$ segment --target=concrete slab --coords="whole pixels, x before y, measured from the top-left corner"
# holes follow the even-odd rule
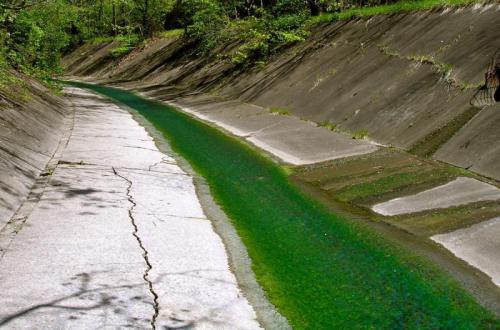
[[[175,159],[160,152],[144,128],[138,125],[128,112],[108,103],[91,93],[72,88],[67,88],[76,107],[75,125],[73,133],[50,178],[31,201],[35,205],[10,235],[0,235],[0,302],[0,329],[119,329],[128,328],[253,329],[260,329],[255,312],[243,295],[229,266],[225,247],[201,208],[192,179],[176,163]]]
[[[354,140],[350,136],[319,127],[312,123],[292,116],[272,114],[265,108],[235,101],[210,101],[207,97],[199,96],[185,99],[177,99],[170,104],[203,120],[213,123],[235,135],[243,138],[260,148],[272,154],[287,163],[295,165],[305,165],[335,159],[374,152],[378,148],[375,144],[365,140]]]
[[[495,284],[500,287],[500,220],[500,216],[469,227],[448,233],[433,236],[432,239],[445,247],[458,257],[490,276]]]
[[[330,131],[326,129],[302,125],[292,130],[286,130],[279,128],[267,128],[251,136],[247,140],[257,146],[274,154],[280,158],[295,165],[303,165],[352,156],[365,154],[373,152],[377,149],[376,145],[368,143],[366,141],[350,139],[344,135]]]
[[[491,185],[472,178],[460,177],[448,183],[419,193],[414,195],[396,198],[389,201],[372,206],[372,210],[380,214],[387,216],[392,216],[401,214],[412,213],[428,210],[446,208],[475,202],[500,200],[500,189]]]

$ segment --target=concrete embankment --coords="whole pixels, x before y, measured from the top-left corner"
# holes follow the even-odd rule
[[[70,128],[72,119],[72,108],[70,103],[59,97],[54,96],[52,92],[32,79],[12,71],[12,84],[0,86],[0,231],[14,215],[20,206],[27,197],[36,180],[39,179],[47,164],[53,156],[66,130]]]
[[[211,122],[230,133],[242,138],[286,163],[296,165],[312,164],[329,160],[370,153],[377,149],[376,145],[367,141],[353,139],[343,134],[332,132],[326,128],[317,127],[312,123],[290,116],[274,114],[261,107],[234,101],[224,101],[217,98],[204,96],[200,97],[189,97],[176,100],[169,103],[181,110],[189,113],[205,121]]]
[[[64,59],[68,75],[85,76],[148,92],[157,98],[172,100],[196,92],[207,92],[268,108],[281,108],[300,118],[317,122],[325,122],[348,134],[365,136],[384,145],[391,145],[434,157],[497,179],[500,175],[498,140],[499,105],[476,110],[469,104],[473,95],[484,82],[484,75],[495,53],[500,50],[498,3],[377,16],[316,26],[307,40],[276,56],[262,67],[251,68],[242,72],[229,59],[238,45],[224,46],[205,57],[197,56],[190,42],[182,39],[156,39],[124,58],[113,60],[108,57],[112,44],[85,45]]]

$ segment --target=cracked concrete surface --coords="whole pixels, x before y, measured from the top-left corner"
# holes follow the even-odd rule
[[[243,295],[228,264],[228,257],[220,237],[215,233],[198,200],[192,178],[177,165],[175,159],[158,151],[153,140],[129,113],[93,94],[70,87],[65,91],[70,94],[76,108],[74,128],[66,148],[54,160],[54,168],[32,202],[32,208],[23,221],[7,236],[0,235],[0,246],[6,247],[0,263],[0,329],[121,329],[125,328],[150,329],[192,328],[199,329],[260,329],[255,312]]]
[[[156,329],[156,321],[159,312],[158,295],[154,290],[153,285],[149,277],[149,273],[153,267],[149,259],[149,255],[147,249],[145,248],[141,238],[138,233],[138,227],[135,219],[133,214],[134,208],[138,205],[134,200],[131,190],[133,182],[124,176],[119,174],[114,167],[112,169],[114,174],[119,177],[123,178],[127,183],[127,194],[128,200],[132,205],[128,212],[131,223],[133,227],[133,235],[137,241],[142,251],[142,255],[144,259],[146,266],[143,276],[144,281],[147,283],[150,292],[153,297],[153,301],[154,313],[151,319],[151,325],[152,329]],[[149,167],[149,171],[151,171],[151,167]]]
[[[411,213],[435,209],[447,208],[476,202],[500,200],[500,189],[494,186],[472,178],[463,177],[459,177],[448,183],[410,196],[400,197],[372,206],[372,210],[382,215],[389,216]]]

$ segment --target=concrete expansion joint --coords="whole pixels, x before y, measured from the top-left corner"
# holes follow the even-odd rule
[[[159,296],[154,290],[153,284],[149,277],[149,273],[152,269],[152,265],[149,259],[148,252],[143,243],[138,233],[138,227],[136,223],[135,219],[133,215],[133,211],[137,204],[134,200],[131,191],[132,185],[132,181],[126,177],[118,173],[115,167],[112,168],[113,173],[127,182],[127,192],[126,192],[128,199],[132,206],[129,208],[128,213],[131,223],[133,227],[133,232],[132,234],[137,241],[140,248],[143,252],[142,255],[146,265],[146,268],[143,274],[143,279],[147,284],[150,292],[153,297],[153,303],[154,313],[150,322],[152,330],[156,329],[156,320],[159,314],[160,309],[158,299],[159,301]]]

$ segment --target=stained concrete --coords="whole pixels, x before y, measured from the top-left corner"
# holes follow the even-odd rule
[[[193,179],[178,166],[174,158],[159,151],[145,129],[135,122],[129,113],[93,94],[72,88],[67,88],[76,109],[74,130],[64,151],[59,155],[49,180],[33,198],[33,209],[14,226],[4,227],[11,235],[0,235],[0,245],[3,249],[0,261],[0,329],[92,329],[155,328],[236,329],[260,329],[255,312],[243,295],[229,266],[225,247],[204,213],[196,195]]]
[[[473,266],[490,276],[495,284],[500,287],[500,256],[498,252],[500,251],[500,216],[469,227],[448,233],[433,236],[432,239],[447,248],[458,257],[464,260]]]
[[[496,105],[483,109],[454,136],[437,151],[435,157],[452,164],[466,168],[493,178],[500,178],[500,102]]]
[[[500,200],[500,189],[484,182],[475,179],[464,177],[460,177],[448,183],[413,195],[393,199],[389,201],[372,206],[372,210],[382,215],[389,216],[411,213],[434,209],[438,209],[467,204],[475,202]]]

